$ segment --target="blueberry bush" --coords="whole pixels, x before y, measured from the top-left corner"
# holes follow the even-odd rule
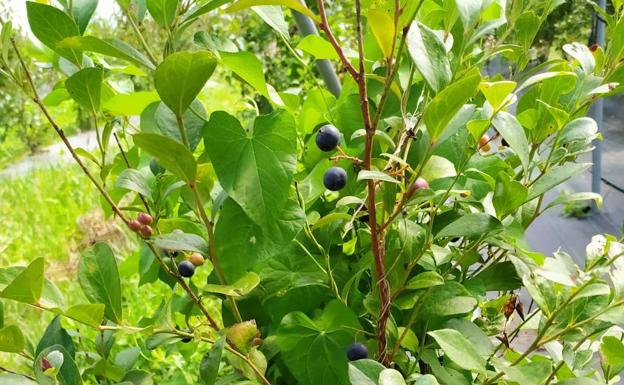
[[[0,350],[20,356],[32,369],[3,368],[2,384],[228,384],[375,385],[611,384],[624,368],[624,247],[615,236],[596,236],[581,268],[563,251],[548,257],[529,249],[523,233],[545,210],[574,201],[601,199],[592,193],[575,193],[551,201],[544,194],[590,167],[577,159],[599,138],[596,123],[585,115],[596,100],[624,90],[624,0],[613,0],[613,13],[600,12],[609,37],[605,47],[570,42],[560,57],[537,64],[529,61],[529,51],[546,19],[564,0],[356,0],[342,3],[343,18],[328,13],[323,0],[307,4],[294,0],[116,0],[138,44],[88,34],[88,25],[98,0],[59,0],[57,5],[26,1],[31,34],[55,53],[54,68],[63,79],[52,89],[42,90],[34,80],[35,60],[24,54],[9,21],[3,21],[1,75],[20,88],[37,107],[101,197],[103,210],[142,241],[138,256],[117,255],[107,243],[96,243],[82,253],[75,278],[84,292],[85,303],[64,304],[60,291],[44,276],[44,258],[0,270],[0,299],[57,315],[37,342],[28,339],[19,324],[5,324],[0,310]],[[293,54],[312,60],[332,60],[343,84],[335,96],[317,82],[294,82],[305,87],[276,90],[265,77],[262,62],[254,55],[194,27],[216,15],[251,12],[269,25]],[[233,116],[197,99],[216,69],[231,74],[257,95],[247,112]],[[94,154],[72,146],[47,105],[50,100],[72,100],[89,112],[97,129],[98,149]],[[131,265],[141,287],[169,287],[150,312],[135,320],[119,271]],[[320,30],[291,47],[285,12],[307,15]],[[510,64],[504,73],[484,76],[487,64],[499,56]],[[179,352],[183,358],[150,363],[148,351]],[[145,30],[162,30],[165,42],[157,48]],[[179,367],[184,375],[165,379],[166,366]],[[123,81],[144,85],[130,90],[114,86]]]

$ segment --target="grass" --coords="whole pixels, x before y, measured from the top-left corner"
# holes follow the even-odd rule
[[[68,261],[71,250],[75,250],[85,232],[80,227],[77,219],[94,210],[99,205],[97,191],[87,183],[77,167],[58,167],[34,170],[22,176],[13,178],[7,177],[0,179],[0,221],[2,228],[0,235],[0,265],[26,263],[38,257],[43,257],[48,261]]]
[[[77,265],[80,253],[93,242],[102,240],[110,242],[117,253],[122,286],[124,320],[127,325],[135,325],[141,318],[151,316],[162,300],[171,296],[171,288],[160,282],[138,287],[138,256],[137,245],[125,230],[120,230],[117,223],[103,220],[99,206],[99,194],[74,164],[62,164],[57,167],[34,170],[20,177],[0,179],[0,268],[19,265],[24,266],[36,258],[44,256],[46,263],[46,277],[56,284],[63,296],[64,308],[79,304],[88,303],[77,281]],[[158,382],[188,384],[194,381],[183,370],[188,364],[188,360],[194,361],[194,367],[207,347],[201,344],[202,351],[185,344],[179,344],[179,350],[142,350],[140,359],[136,367],[151,370]],[[27,345],[35,347],[55,314],[13,301],[1,300],[4,312],[4,325],[18,325],[28,341]],[[95,365],[96,360],[84,352],[94,352],[97,331],[62,317],[62,324],[74,337],[77,353],[76,358],[78,366],[82,369]],[[22,373],[30,373],[32,361],[19,355],[0,352],[0,366]],[[121,333],[117,336],[111,354],[112,358],[123,349],[140,345],[145,335]],[[95,384],[92,378],[85,378],[85,384]],[[178,324],[184,325],[183,319],[179,319]],[[176,294],[182,294],[178,287]]]

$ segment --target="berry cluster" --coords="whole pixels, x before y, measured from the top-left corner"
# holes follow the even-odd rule
[[[193,276],[195,272],[195,268],[204,264],[205,260],[202,254],[195,252],[190,255],[187,260],[183,260],[177,265],[177,269],[179,273],[182,277],[189,278]]]
[[[340,140],[340,131],[334,126],[330,124],[326,124],[319,129],[316,138],[316,143],[319,149],[325,152],[332,152],[337,148]],[[335,166],[327,170],[324,175],[323,180],[324,186],[329,190],[334,191],[338,191],[345,187],[347,180],[347,173],[343,168]]]
[[[136,219],[128,222],[128,227],[133,231],[141,234],[145,238],[150,238],[153,234],[153,230],[151,226],[153,219],[150,214],[144,213],[139,213]]]

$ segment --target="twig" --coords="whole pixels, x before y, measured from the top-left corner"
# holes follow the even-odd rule
[[[0,371],[2,371],[11,374],[24,377],[30,380],[35,381],[36,381],[36,379],[26,374],[16,372],[6,368],[0,366]]]
[[[124,161],[128,169],[133,169],[123,149],[116,133],[113,133],[113,136],[116,142],[121,154]],[[138,193],[139,197],[143,204],[145,208],[147,213],[151,215],[151,212],[148,204],[142,194]]]
[[[343,65],[355,80],[360,76],[355,68],[348,59],[344,51],[338,42],[333,33],[328,23],[324,4],[324,0],[317,0],[317,5],[319,10],[320,20],[318,24],[319,28],[324,31],[327,37],[334,49],[338,55]]]

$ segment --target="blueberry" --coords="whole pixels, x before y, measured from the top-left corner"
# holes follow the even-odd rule
[[[321,127],[318,132],[316,138],[316,144],[322,151],[327,152],[333,151],[339,143],[340,139],[340,132],[334,125],[328,124]]]
[[[185,261],[181,261],[178,265],[178,270],[181,276],[186,277],[192,277],[195,271],[195,267],[190,261],[184,260]]]
[[[348,347],[347,352],[347,356],[350,362],[351,361],[355,361],[360,359],[364,359],[368,357],[368,350],[366,346],[361,343],[353,343]]]
[[[325,172],[323,179],[324,186],[328,189],[332,191],[338,191],[345,187],[347,180],[347,174],[345,170],[339,167],[332,167]]]

